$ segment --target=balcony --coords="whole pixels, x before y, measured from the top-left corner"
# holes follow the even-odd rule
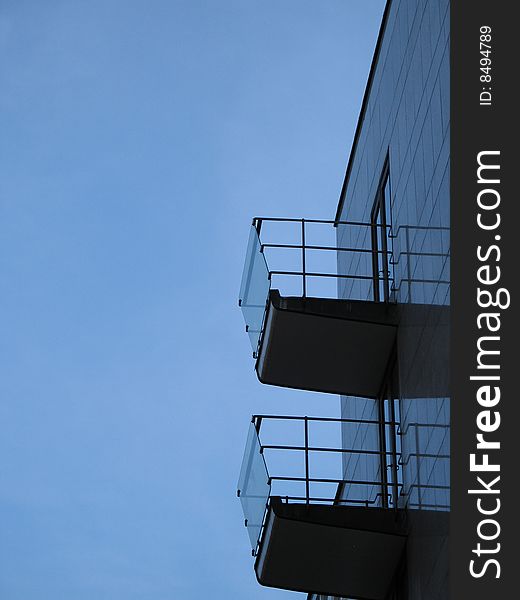
[[[392,300],[391,254],[386,250],[377,250],[377,239],[381,238],[381,225],[313,220],[255,218],[251,229],[242,279],[239,301],[256,362],[257,377],[263,383],[285,387],[371,398],[378,396],[396,341],[398,317],[397,306]],[[349,238],[357,240],[356,247],[338,245],[336,239],[337,225],[350,230]]]
[[[241,502],[255,562],[254,568],[259,583],[266,586],[302,592],[335,596],[383,600],[387,597],[407,541],[402,512],[397,510],[397,501],[402,484],[399,478],[399,448],[397,423],[333,418],[254,416],[249,431],[237,492]],[[374,427],[375,432],[383,430],[393,439],[381,446],[392,450],[346,449],[342,439],[343,425],[358,423]],[[366,469],[374,474],[372,479],[346,480],[344,474],[347,454],[366,462]]]

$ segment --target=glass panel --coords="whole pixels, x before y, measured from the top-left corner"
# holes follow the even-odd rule
[[[261,332],[268,294],[270,289],[269,272],[265,258],[261,251],[261,246],[258,234],[255,227],[253,226],[250,233],[239,297],[241,307],[251,344],[254,352],[257,352]]]
[[[260,443],[254,423],[250,427],[245,450],[238,485],[238,489],[247,528],[253,550],[255,550],[260,536],[263,519],[270,493],[269,477],[263,455],[260,452]]]

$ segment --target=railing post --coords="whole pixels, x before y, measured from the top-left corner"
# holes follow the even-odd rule
[[[302,232],[302,262],[303,284],[303,298],[307,297],[306,296],[306,272],[305,249],[305,219],[301,218]]]
[[[309,456],[308,421],[308,417],[305,415],[304,420],[305,453],[305,473],[306,495],[306,503],[308,506],[310,497],[309,470]]]

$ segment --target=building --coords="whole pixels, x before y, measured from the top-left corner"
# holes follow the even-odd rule
[[[240,297],[260,382],[340,395],[341,415],[338,419],[254,415],[238,486],[253,550],[257,579],[264,585],[306,592],[311,600],[338,597],[383,600],[437,600],[449,598],[448,561],[450,491],[449,320],[450,291],[449,110],[449,2],[445,0],[391,0],[387,3],[336,214],[334,220],[254,219],[251,231]],[[274,420],[300,427],[301,438],[271,439],[267,428]],[[276,468],[287,472],[273,474],[268,454],[299,455],[300,475],[288,459],[279,460]],[[317,444],[311,430],[317,426],[335,429],[329,439],[323,430]],[[332,477],[327,462],[329,455],[339,460],[339,471]]]

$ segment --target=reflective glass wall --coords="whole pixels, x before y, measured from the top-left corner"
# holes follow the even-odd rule
[[[394,395],[398,400],[396,410],[401,421],[400,507],[408,507],[412,525],[407,564],[411,597],[447,598],[447,520],[444,516],[449,509],[449,313],[450,295],[449,100],[449,2],[445,0],[392,0],[358,138],[353,153],[341,206],[340,219],[372,222],[377,198],[383,188],[387,203],[385,217],[390,227],[389,242],[390,300],[402,306],[397,348]],[[344,447],[380,448],[381,432],[370,425],[347,424],[343,431]],[[342,417],[371,420],[381,418],[381,409],[377,402],[342,396]],[[384,466],[375,458],[347,456],[344,463],[345,478],[374,479]],[[369,247],[374,244],[370,231],[353,231],[340,225],[337,229],[338,245]],[[359,295],[352,282],[341,282],[338,295],[346,298]],[[367,264],[347,265],[338,252],[338,271],[366,270]],[[374,289],[364,289],[366,299],[374,299]],[[433,526],[437,535],[426,537]]]

